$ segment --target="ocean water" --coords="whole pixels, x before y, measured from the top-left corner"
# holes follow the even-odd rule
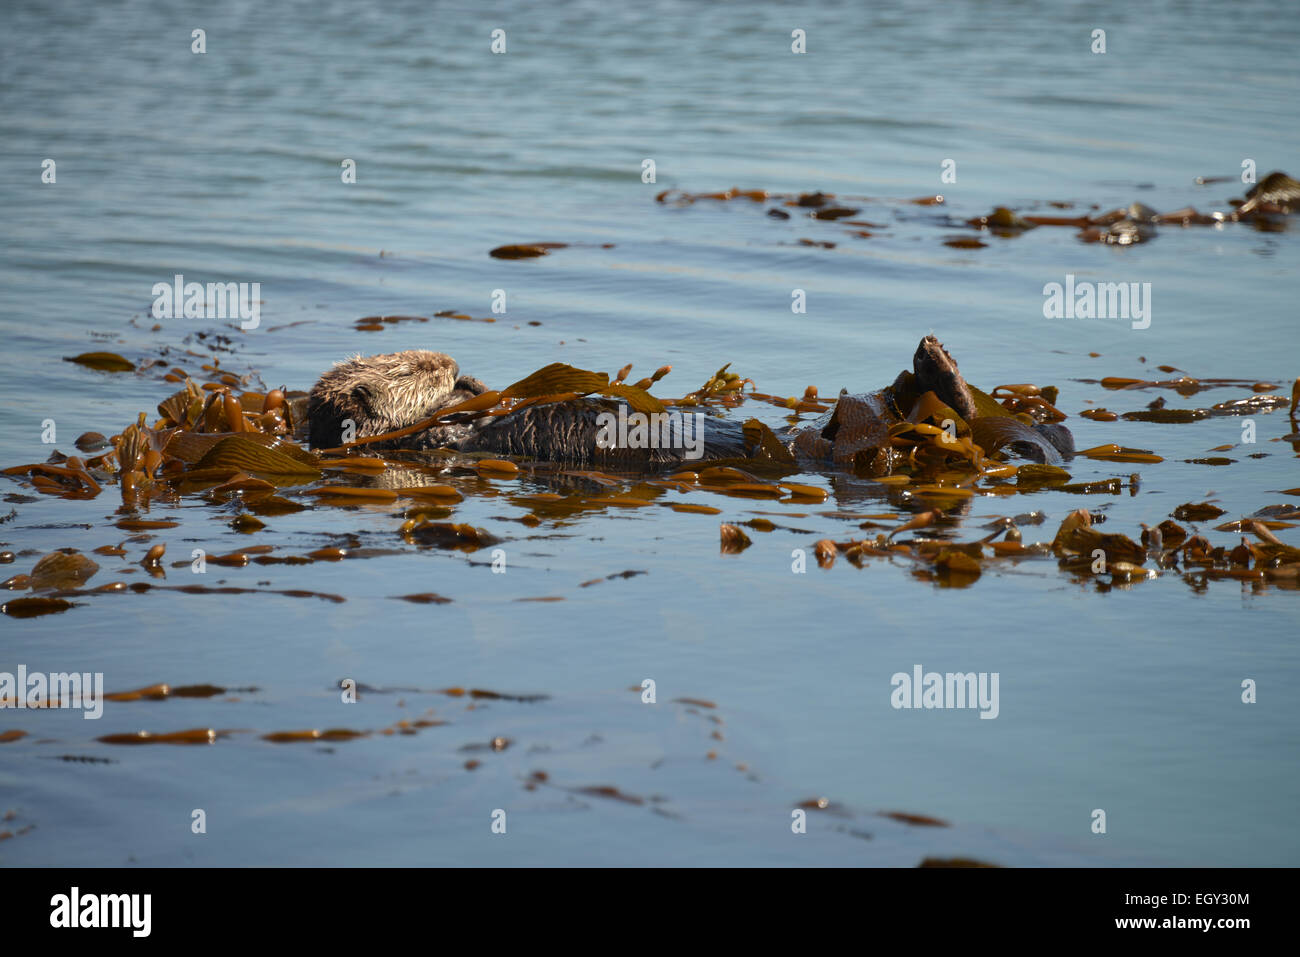
[[[1253,445],[1235,416],[1181,424],[1088,421],[1084,408],[1198,407],[1250,394],[1230,386],[1185,400],[1169,390],[1105,391],[1101,377],[1168,378],[1154,367],[1289,387],[1299,373],[1297,228],[1169,227],[1130,249],[1080,241],[1074,229],[1044,227],[968,250],[943,245],[996,205],[1047,216],[1126,206],[1223,210],[1244,193],[1243,164],[1298,173],[1296,22],[1271,4],[911,4],[897,11],[852,4],[356,4],[9,3],[0,48],[0,326],[0,467],[42,461],[80,434],[117,432],[173,391],[156,370],[111,375],[62,360],[95,349],[197,369],[200,361],[300,390],[346,355],[432,347],[496,387],[555,360],[590,369],[674,367],[658,394],[685,394],[726,363],[773,395],[876,389],[906,367],[921,335],[938,334],[973,384],[1055,383],[1079,448],[1111,443],[1156,451],[1164,462],[1139,466],[1076,458],[1074,482],[1142,474],[1138,494],[976,496],[958,539],[972,541],[990,517],[1042,510],[1024,538],[1047,541],[1070,510],[1089,507],[1131,537],[1187,502],[1215,501],[1230,520],[1285,501],[1300,481],[1286,410],[1256,415]],[[908,511],[897,490],[850,476],[814,472],[798,479],[830,490],[821,507],[695,493],[662,497],[721,507],[717,517],[653,507],[519,523],[547,481],[455,479],[468,493],[453,515],[504,539],[507,573],[493,574],[489,554],[416,548],[398,535],[406,505],[306,508],[245,536],[228,525],[240,507],[191,496],[131,513],[112,484],[88,501],[45,496],[6,476],[0,542],[20,574],[51,550],[127,543],[89,583],[146,581],[138,562],[152,543],[167,545],[166,584],[193,585],[187,555],[269,543],[282,555],[342,544],[376,553],[337,563],[208,568],[201,583],[267,593],[199,594],[168,590],[88,595],[63,614],[0,621],[0,671],[101,672],[110,692],[161,682],[227,688],[213,697],[108,703],[97,722],[72,711],[0,711],[0,780],[0,862],[19,865],[476,864],[913,864],[962,855],[1000,864],[1298,864],[1300,594],[1226,579],[1198,589],[1176,571],[1123,588],[1078,580],[1049,560],[991,564],[970,588],[942,588],[900,560],[791,572],[793,551],[866,532],[830,513]],[[999,675],[999,715],[891,707],[891,676],[914,668]],[[148,316],[154,283],[260,282],[260,326]],[[1043,286],[1066,279],[1150,283],[1151,320],[1044,318]],[[872,227],[764,214],[780,202],[656,203],[660,190],[713,191],[834,192]],[[107,744],[104,735],[194,728],[230,731],[208,746]],[[719,555],[717,523],[752,521],[758,512],[777,524],[740,555]],[[497,322],[431,319],[357,332],[357,317],[450,311]],[[261,735],[317,727],[373,732],[351,740],[274,743]],[[573,244],[537,261],[493,259],[494,246],[541,241]],[[785,424],[781,409],[752,400],[734,414]],[[139,535],[113,525],[131,516],[178,523]],[[949,827],[909,826],[880,810],[942,818]],[[792,810],[820,798],[803,835],[791,832]],[[420,605],[393,597],[428,591],[453,601]],[[454,687],[541,700],[446,695]],[[359,701],[344,705],[337,684],[360,682]],[[1198,525],[1218,545],[1238,538]]]

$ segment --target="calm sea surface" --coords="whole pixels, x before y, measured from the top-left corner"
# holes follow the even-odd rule
[[[939,335],[974,384],[1055,383],[1080,449],[1109,442],[1156,451],[1162,464],[1070,463],[1075,482],[1142,473],[1140,495],[975,497],[959,538],[970,542],[992,516],[1043,510],[1025,540],[1049,540],[1068,511],[1086,506],[1131,537],[1185,503],[1215,499],[1229,520],[1287,500],[1300,478],[1285,411],[1256,415],[1253,446],[1235,416],[1177,425],[1083,420],[1084,408],[1197,407],[1250,394],[1232,387],[1185,399],[1164,389],[1111,393],[1086,378],[1166,378],[1160,363],[1197,375],[1289,384],[1299,373],[1300,231],[1161,227],[1154,241],[1126,249],[1079,241],[1075,229],[1041,228],[973,250],[942,245],[995,205],[1064,216],[1131,204],[1228,210],[1245,161],[1300,175],[1295,16],[1275,17],[1276,4],[918,3],[892,12],[851,4],[463,4],[233,3],[8,4],[0,47],[0,467],[46,459],[41,423],[54,419],[59,451],[87,429],[113,435],[173,390],[157,373],[104,374],[61,359],[94,349],[197,366],[223,332],[222,367],[302,390],[344,355],[420,347],[441,350],[496,387],[556,360],[596,370],[674,368],[658,393],[688,393],[725,363],[776,395],[872,389],[893,380],[925,333]],[[855,477],[808,474],[832,495],[821,507],[678,492],[723,514],[609,509],[526,527],[517,494],[549,490],[532,479],[480,483],[453,514],[506,540],[507,574],[492,574],[489,557],[404,544],[400,506],[319,507],[273,518],[252,537],[229,527],[240,508],[192,496],[138,515],[180,523],[140,538],[118,528],[119,491],[69,502],[4,477],[0,547],[18,553],[7,577],[51,550],[127,543],[90,583],[143,581],[142,552],[163,542],[168,563],[263,542],[288,555],[342,543],[385,553],[338,563],[207,568],[204,585],[335,593],[343,602],[276,594],[102,593],[57,616],[0,620],[0,670],[102,672],[110,692],[161,682],[229,688],[215,697],[108,703],[98,722],[71,711],[1,712],[0,777],[4,864],[915,864],[925,856],[969,856],[998,863],[1289,865],[1299,864],[1300,594],[1221,580],[1199,593],[1174,571],[1124,589],[1082,584],[1048,560],[992,564],[971,588],[938,588],[900,560],[791,572],[792,550],[868,532],[827,513],[899,511],[898,494]],[[152,285],[185,279],[261,283],[261,326],[245,332],[215,320],[149,320]],[[891,675],[913,669],[999,674],[1000,714],[891,708]],[[847,194],[872,236],[801,214],[779,221],[748,200],[664,206],[656,192],[734,187]],[[1043,318],[1044,283],[1150,282],[1152,321]],[[233,731],[210,746],[113,746],[102,735],[202,727]],[[356,332],[357,317],[457,311],[488,318],[497,288],[509,305],[495,324],[439,319]],[[719,555],[718,521],[747,522],[759,511],[777,523],[741,555]],[[260,735],[316,727],[376,732],[356,740],[273,744]],[[493,260],[489,248],[537,240],[575,244],[538,261]],[[533,701],[445,696],[449,686],[546,697]],[[804,835],[791,834],[791,808],[824,796]],[[941,817],[949,828],[908,827],[878,810]],[[782,411],[753,401],[739,412],[781,426]],[[426,591],[454,599],[438,606],[393,599]],[[364,686],[357,704],[340,703],[343,678]],[[192,584],[198,576],[168,564],[167,583]],[[1221,468],[1185,461],[1213,454],[1235,460]],[[1106,30],[1106,54],[1091,53],[1092,30]],[[790,52],[794,29],[806,31],[807,54]],[[1257,682],[1257,704],[1241,702],[1243,680]],[[807,313],[791,313],[793,289],[805,290]],[[631,689],[655,680],[656,705]],[[942,192],[941,207],[902,202]]]

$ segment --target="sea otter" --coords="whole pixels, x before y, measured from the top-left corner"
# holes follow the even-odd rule
[[[352,358],[338,364],[322,375],[309,394],[307,405],[310,445],[319,448],[336,446],[361,438],[397,430],[432,417],[436,412],[487,391],[481,380],[460,375],[456,361],[443,353],[424,350],[408,350],[402,352]],[[376,443],[374,448],[407,448],[420,449],[452,446],[470,436],[471,428],[448,424],[428,429],[391,443]]]
[[[306,402],[310,443],[317,448],[332,448],[357,439],[405,429],[487,390],[481,380],[461,375],[454,359],[437,351],[413,350],[346,360],[327,371],[313,387]],[[498,417],[435,425],[413,433],[364,446],[369,449],[449,449],[527,457],[569,466],[651,470],[680,466],[687,461],[684,448],[610,446],[599,439],[603,415],[619,410],[620,403],[608,399],[587,398],[532,406]],[[774,433],[792,459],[870,472],[888,468],[889,426],[902,421],[919,398],[929,392],[968,424],[989,416],[938,339],[926,335],[913,356],[912,369],[901,373],[891,386],[869,394],[841,393],[835,408],[817,421]],[[1008,415],[999,438],[1012,452],[1042,462],[1056,463],[1073,454],[1073,438],[1066,427],[1043,423],[1032,426]],[[734,419],[710,417],[705,428],[703,460],[749,458],[758,453],[753,435]]]

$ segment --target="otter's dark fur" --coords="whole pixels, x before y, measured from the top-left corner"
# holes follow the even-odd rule
[[[913,358],[913,371],[916,378],[916,389],[918,393],[933,391],[939,399],[969,422],[978,415],[968,386],[958,370],[956,363],[934,336],[927,336],[921,340]]]

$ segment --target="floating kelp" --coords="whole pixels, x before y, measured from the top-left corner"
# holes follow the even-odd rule
[[[79,587],[96,573],[99,568],[97,563],[73,549],[65,549],[45,555],[34,566],[30,574],[32,590]]]
[[[115,353],[107,352],[90,352],[71,357],[65,357],[65,361],[71,362],[101,371],[114,372],[124,372],[133,371],[137,368],[134,363]]]
[[[142,700],[165,700],[172,697],[185,698],[208,698],[227,693],[227,689],[209,684],[175,686],[164,683],[160,683],[124,692],[108,693],[104,695],[105,700],[122,702]]]
[[[1283,520],[1293,520],[1300,519],[1300,507],[1289,504],[1278,504],[1263,507],[1254,513],[1255,518],[1269,518]]]
[[[985,216],[976,217],[968,221],[968,225],[983,230],[987,230],[1001,236],[1010,236],[1034,228],[1035,224],[1028,221],[1017,215],[1007,207],[998,207]]]
[[[244,535],[265,527],[262,518],[313,507],[379,507],[399,521],[405,545],[477,551],[502,539],[474,525],[449,521],[455,505],[467,496],[495,496],[519,509],[501,520],[535,527],[605,510],[634,511],[659,506],[686,515],[730,513],[729,499],[772,501],[772,516],[801,514],[781,509],[827,499],[826,487],[786,480],[820,461],[863,476],[898,512],[848,512],[872,538],[847,538],[762,518],[726,515],[719,534],[723,551],[746,549],[754,532],[765,550],[782,531],[806,534],[818,565],[864,567],[881,558],[940,586],[968,587],[1007,562],[1043,561],[1053,549],[1022,534],[1020,517],[978,542],[954,542],[955,530],[990,496],[1040,493],[1094,495],[1138,494],[1138,476],[1080,476],[1048,429],[1063,419],[1057,387],[1021,382],[956,394],[925,370],[939,357],[923,345],[913,369],[876,394],[821,398],[816,387],[788,396],[759,392],[753,381],[723,366],[699,388],[675,399],[650,394],[669,366],[629,386],[630,364],[613,376],[553,363],[499,391],[484,390],[443,407],[423,425],[481,425],[525,409],[576,408],[600,395],[632,411],[703,410],[718,433],[735,436],[726,458],[676,464],[650,476],[603,462],[600,468],[572,468],[513,453],[374,451],[373,440],[322,453],[302,448],[304,393],[253,385],[254,378],[204,363],[205,383],[169,363],[152,372],[181,386],[160,403],[155,423],[142,416],[116,436],[82,435],[84,456],[52,455],[49,462],[5,470],[33,489],[66,497],[91,496],[118,483],[125,507],[113,518],[122,530],[140,534],[126,570],[155,576],[154,583],[113,581],[95,590],[82,579],[46,576],[71,557],[54,557],[42,573],[12,577],[9,588],[50,590],[35,604],[16,598],[5,614],[40,614],[69,609],[84,596],[165,589],[211,595],[275,594],[343,602],[343,596],[293,589],[165,585],[159,580],[166,570],[188,566],[184,559],[164,566],[165,545],[148,543],[148,534],[178,527],[179,505],[190,495],[230,508],[221,523]],[[1078,527],[1059,545],[1061,567],[1078,580],[1096,581],[1087,544],[1099,546],[1113,582],[1141,582],[1172,559],[1195,563],[1204,581],[1227,577],[1292,587],[1294,550],[1269,535],[1289,530],[1285,519],[1261,516],[1236,522],[1231,530],[1255,539],[1250,545],[1179,541],[1166,525],[1143,531],[1141,543]],[[1272,382],[1196,378],[1163,365],[1168,381],[1112,377],[1099,383],[1108,390],[1170,389],[1189,396],[1213,388],[1246,388],[1251,395],[1205,406],[1206,417],[1280,410],[1289,404]],[[340,540],[296,554],[269,554],[270,546],[250,545],[210,550],[206,562],[227,569],[349,561],[369,554],[354,541]],[[1156,464],[1163,458],[1149,450],[1104,444],[1077,454],[1087,459]],[[785,427],[717,413],[750,401],[791,412]],[[1160,405],[1124,418],[1162,422],[1180,411]],[[435,604],[448,600],[427,591],[397,599]],[[126,559],[127,548],[107,545],[95,554]],[[1044,460],[1016,465],[1006,459],[1013,453]],[[515,600],[565,600],[557,593]],[[807,209],[839,209],[824,199]],[[566,492],[534,492],[538,483]],[[717,505],[681,498],[711,496]],[[572,583],[583,588],[608,578]]]
[[[551,249],[565,248],[568,244],[562,243],[534,243],[532,244],[520,244],[500,246],[490,250],[489,255],[495,258],[510,259],[533,258],[548,255]]]
[[[430,322],[429,317],[419,316],[393,315],[395,316],[370,316],[356,319],[352,327],[358,331],[383,331],[385,328],[408,322],[423,323]],[[487,319],[486,322],[494,322],[494,319]],[[470,319],[466,315],[464,319]]]
[[[1031,463],[1018,467],[1015,477],[1018,485],[1062,485],[1070,480],[1070,473],[1059,466],[1044,464]]]
[[[73,602],[60,598],[39,596],[12,599],[0,605],[0,613],[16,618],[28,618],[57,613],[68,610],[74,606]]]
[[[31,480],[33,487],[46,494],[51,494],[66,498],[92,498],[100,493],[101,487],[98,481],[92,476],[83,462],[75,457],[69,457],[62,466],[46,464],[34,464],[9,468],[0,473],[8,475],[27,475]]]
[[[949,823],[944,820],[929,816],[898,811],[880,811],[879,815],[911,826],[930,827],[950,827]]]
[[[811,215],[813,218],[823,220],[832,220],[844,219],[856,215],[860,210],[856,208],[832,206],[827,206],[816,209]]]
[[[1150,222],[1124,218],[1103,229],[1095,226],[1084,229],[1079,234],[1079,239],[1084,242],[1099,242],[1112,245],[1129,246],[1148,241],[1156,236],[1156,227]]]
[[[1264,211],[1291,212],[1300,207],[1300,183],[1281,171],[1274,171],[1257,183],[1248,191],[1246,201],[1237,208],[1238,215],[1246,214],[1257,210]]]
[[[1162,213],[1138,201],[1128,206],[1090,215],[1023,215],[1004,205],[986,214],[963,220],[938,219],[937,226],[964,226],[1005,238],[1018,236],[1037,227],[1064,227],[1078,229],[1078,238],[1085,242],[1127,247],[1155,239],[1158,225],[1189,227],[1245,222],[1265,230],[1286,229],[1286,216],[1300,206],[1294,179],[1275,171],[1254,187],[1245,200],[1235,202],[1236,209],[1203,213],[1190,206]],[[700,201],[726,201],[743,197],[758,202],[773,201],[779,204],[765,210],[769,220],[790,220],[790,209],[805,209],[811,219],[845,225],[865,226],[849,233],[865,239],[873,234],[867,230],[881,225],[850,220],[862,207],[848,204],[887,203],[938,207],[946,202],[940,194],[902,200],[883,200],[866,197],[848,197],[816,191],[798,194],[784,194],[735,188],[717,192],[692,193],[677,189],[662,190],[655,198],[660,204],[684,208]],[[947,237],[942,241],[949,247],[972,249],[986,245],[975,237]],[[833,241],[801,238],[797,244],[834,249]],[[1054,202],[1047,205],[1062,209],[1072,207],[1072,203]]]
[[[475,464],[476,470],[481,474],[511,477],[517,476],[520,472],[520,466],[516,463],[500,459],[487,458],[478,460]]]
[[[671,503],[671,508],[676,511],[700,514],[716,515],[721,513],[722,509],[710,506],[694,503]]]
[[[401,718],[386,726],[375,729],[355,728],[315,728],[261,731],[200,727],[171,732],[140,731],[105,735],[95,738],[99,743],[114,745],[170,744],[175,745],[212,745],[223,739],[242,736],[276,744],[309,743],[331,744],[370,738],[416,734],[425,729],[445,726],[447,721],[434,717],[431,707],[417,717]],[[474,699],[528,703],[546,700],[550,696],[505,694],[483,689],[450,688],[441,690],[424,690],[416,688],[385,689],[357,683],[354,687],[358,693],[371,694],[398,692],[405,694],[442,694],[454,697],[468,696]],[[175,687],[161,684],[129,691],[105,695],[106,699],[121,702],[166,700],[171,697],[210,697],[228,690],[209,685]],[[498,735],[485,742],[472,744],[460,749],[497,753],[507,750],[513,742],[508,738]],[[26,736],[26,732],[18,730],[0,734],[0,743],[15,741]]]
[[[1140,544],[1122,533],[1104,533],[1094,527],[1094,514],[1082,509],[1067,514],[1051,543],[1024,544],[1018,525],[1006,518],[992,522],[993,533],[981,541],[964,543],[935,538],[894,539],[897,535],[951,521],[940,511],[933,509],[918,514],[887,535],[881,533],[874,539],[839,541],[824,538],[812,546],[820,567],[830,569],[839,554],[861,568],[869,558],[909,559],[916,563],[912,575],[944,587],[969,587],[981,577],[990,562],[1056,556],[1062,569],[1072,573],[1079,581],[1095,581],[1104,589],[1153,579],[1164,570],[1179,572],[1195,588],[1211,578],[1246,578],[1287,588],[1300,588],[1300,548],[1286,545],[1275,536],[1268,520],[1245,519],[1219,528],[1254,534],[1255,544],[1244,539],[1234,548],[1212,545],[1200,535],[1188,538],[1185,529],[1168,519],[1153,529],[1143,525]],[[1188,521],[1209,516],[1211,505],[1176,509],[1175,516]],[[1031,524],[1034,516],[1023,516],[1026,524]]]
[[[607,581],[611,581],[619,579],[626,579],[642,575],[650,574],[645,570],[627,570],[607,575],[602,578],[593,579],[580,583],[579,587],[589,587]]]
[[[97,451],[110,445],[108,439],[100,433],[96,432],[87,432],[78,437],[74,443],[79,450],[85,452],[90,452]]]
[[[658,203],[681,206],[688,205],[700,200],[726,201],[741,198],[760,203],[772,198],[772,194],[765,190],[754,189],[748,190],[743,190],[737,187],[719,192],[693,194],[675,189],[662,190],[655,198]]]
[[[1117,421],[1119,417],[1117,413],[1112,412],[1104,408],[1098,408],[1085,410],[1079,413],[1081,417],[1096,421],[1106,421],[1110,422]]]
[[[192,745],[210,745],[234,732],[228,731],[220,731],[209,728],[195,728],[176,732],[162,733],[154,733],[143,730],[131,733],[111,734],[96,738],[100,743],[123,745],[159,744]]]
[[[826,489],[803,484],[779,483],[780,487],[784,489],[790,493],[790,501],[805,501],[815,503],[819,503],[826,500],[828,493]]]
[[[1207,521],[1227,513],[1224,510],[1208,502],[1200,503],[1187,503],[1176,508],[1172,514],[1173,518],[1185,521]]]
[[[720,524],[721,549],[723,553],[737,554],[753,544],[744,531],[734,525]]]
[[[445,318],[460,321],[467,321],[489,323],[494,323],[497,321],[495,317],[474,317],[468,314],[459,312],[454,310],[442,310],[433,314],[437,318]],[[533,321],[528,325],[540,325],[539,322]]]
[[[1290,400],[1282,396],[1256,395],[1234,400],[1229,400],[1214,404],[1209,411],[1209,415],[1250,415],[1258,413],[1265,413],[1275,410],[1285,408]],[[1254,388],[1276,388],[1276,386],[1257,383]]]
[[[589,796],[599,797],[640,806],[645,803],[645,799],[638,796],[624,793],[612,786],[603,785],[574,788],[570,789],[573,793]]]
[[[1177,392],[1185,397],[1189,397],[1206,390],[1229,387],[1244,388],[1256,393],[1273,391],[1279,388],[1278,384],[1251,380],[1222,378],[1197,378],[1187,374],[1176,379],[1166,380],[1148,380],[1136,378],[1111,376],[1100,379],[1083,378],[1076,381],[1087,384],[1097,384],[1108,390],[1135,390],[1153,388],[1169,389]],[[1160,366],[1162,371],[1176,371],[1172,367]]]
[[[1121,533],[1102,533],[1093,527],[1090,513],[1084,510],[1078,510],[1066,518],[1052,544],[1053,550],[1058,556],[1075,555],[1085,555],[1096,561],[1104,559],[1103,565],[1123,561],[1140,565],[1146,558],[1146,549]]]
[[[520,259],[535,258],[548,255],[551,250],[567,248],[575,246],[586,246],[605,249],[613,248],[614,244],[610,243],[593,244],[581,243],[546,242],[537,242],[524,244],[511,244],[497,247],[489,251],[489,255],[495,258],[508,259]]]
[[[1135,449],[1112,444],[1107,444],[1078,452],[1077,455],[1093,459],[1109,461],[1135,463],[1158,463],[1164,461],[1163,457],[1155,454],[1150,450]]]
[[[502,693],[486,689],[472,688],[467,690],[459,687],[450,687],[437,692],[452,697],[462,697],[467,695],[476,700],[502,700],[525,703],[534,703],[549,700],[551,695],[543,694],[532,694]]]
[[[370,732],[336,728],[323,730],[313,729],[298,731],[290,731],[274,732],[261,735],[261,739],[274,743],[287,743],[307,741],[346,741],[367,736]]]
[[[1132,411],[1124,413],[1121,417],[1127,421],[1155,422],[1166,423],[1180,423],[1193,422],[1209,417],[1209,412],[1204,409],[1177,409],[1161,408]]]
[[[403,526],[401,533],[404,539],[417,544],[442,548],[471,552],[500,543],[501,539],[479,528],[466,524],[409,520]]]

